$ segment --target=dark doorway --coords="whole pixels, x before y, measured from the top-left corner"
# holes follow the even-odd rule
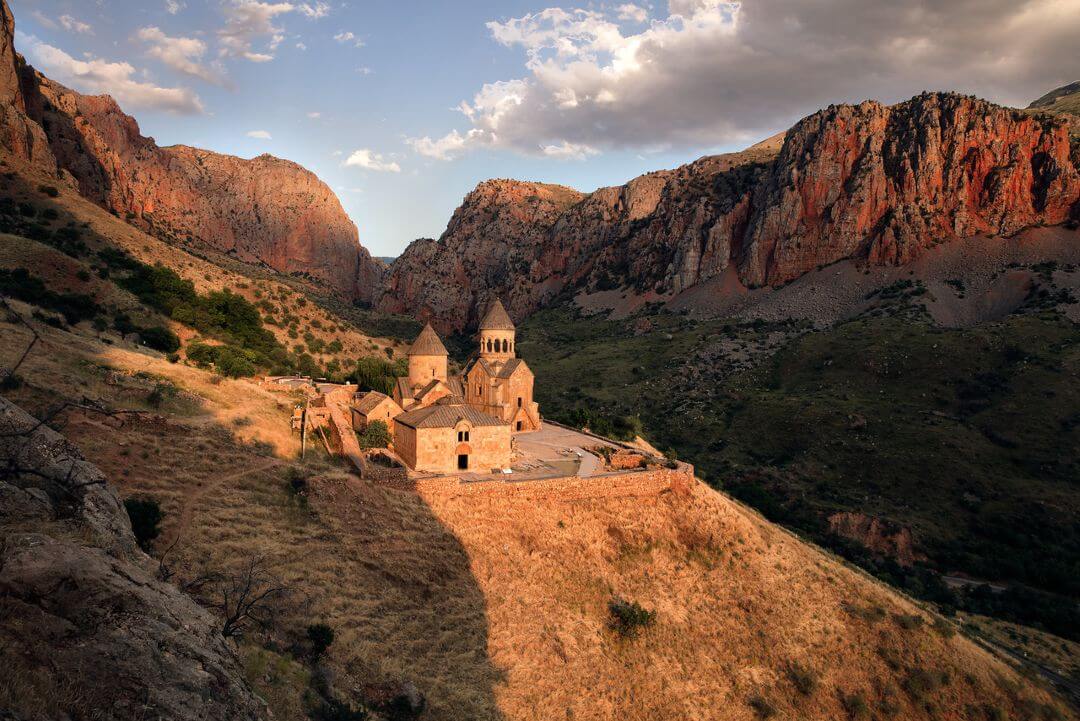
[[[468,454],[458,454],[458,469],[463,470],[468,468]]]
[[[516,424],[516,430],[520,432],[523,428],[523,422],[521,421],[517,421]]]

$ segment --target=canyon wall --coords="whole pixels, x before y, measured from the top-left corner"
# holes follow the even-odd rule
[[[143,136],[135,119],[125,113],[110,96],[85,96],[48,79],[23,62],[13,46],[14,23],[6,1],[0,11],[0,144],[18,158],[72,180],[84,196],[153,235],[178,244],[205,245],[249,263],[262,264],[278,272],[305,275],[318,280],[349,300],[373,301],[381,285],[384,267],[360,245],[356,228],[329,187],[299,164],[267,155],[245,159],[185,146],[159,147],[152,138]]]
[[[674,170],[646,174],[623,185],[583,195],[562,187],[503,180],[484,183],[467,196],[440,239],[414,242],[392,266],[381,308],[416,314],[445,332],[470,328],[480,307],[492,296],[501,297],[517,321],[565,294],[622,289],[660,301],[732,268],[744,286],[780,285],[822,265],[850,258],[873,264],[901,264],[912,260],[937,243],[981,234],[1010,235],[1029,226],[1061,223],[1080,214],[1080,149],[1063,118],[1005,108],[968,96],[933,92],[890,107],[876,102],[832,106],[802,120],[786,133],[741,153],[705,157]],[[543,195],[557,190],[562,203],[548,202]]]

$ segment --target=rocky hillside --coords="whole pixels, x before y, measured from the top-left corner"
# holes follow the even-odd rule
[[[238,657],[218,631],[216,620],[175,586],[154,578],[157,565],[138,549],[124,507],[101,473],[61,436],[7,400],[0,398],[0,455],[4,469],[0,476],[0,662],[5,670],[0,686],[0,717],[21,719],[74,718],[128,719],[141,717],[151,708],[156,719],[264,719],[264,707],[246,683]]]
[[[384,270],[359,243],[357,230],[328,186],[300,165],[266,155],[249,160],[184,146],[160,147],[152,139],[141,135],[138,124],[108,96],[84,96],[46,78],[23,62],[13,46],[14,21],[5,1],[0,30],[0,143],[14,154],[75,183],[84,196],[150,233],[172,242],[209,246],[247,262],[263,264],[279,272],[305,274],[324,282],[348,299],[371,300]]]
[[[1048,115],[1020,112],[966,96],[936,92],[889,107],[876,102],[833,106],[807,117],[787,132],[782,147],[768,142],[740,153],[706,157],[675,170],[646,174],[619,188],[604,188],[586,196],[531,183],[488,181],[469,194],[438,241],[417,241],[392,265],[382,307],[431,317],[444,330],[464,328],[475,315],[476,304],[490,295],[500,295],[518,320],[564,292],[630,289],[647,299],[663,300],[731,269],[743,286],[777,286],[825,264],[852,257],[875,265],[907,263],[942,241],[981,234],[1010,235],[1027,226],[1061,223],[1080,214],[1080,150],[1070,139],[1067,121]]]
[[[1029,105],[1028,109],[1041,110],[1062,113],[1076,117],[1080,117],[1080,80],[1056,89],[1040,97]],[[1076,123],[1074,123],[1074,132],[1079,132]]]

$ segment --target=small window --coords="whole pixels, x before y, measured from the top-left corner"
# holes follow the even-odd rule
[[[502,342],[502,352],[506,353],[507,352],[509,351],[509,343],[507,339],[503,339]]]
[[[522,397],[518,397],[517,400],[517,404],[519,408],[522,407],[523,403],[523,399]]]
[[[482,392],[481,387],[482,386],[478,385],[476,387],[476,395],[479,396],[480,396]]]
[[[521,421],[517,421],[516,426],[516,430],[518,431],[522,431],[523,429],[523,422]]]

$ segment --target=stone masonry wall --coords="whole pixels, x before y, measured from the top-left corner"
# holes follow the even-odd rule
[[[506,481],[502,480],[463,482],[455,476],[413,480],[384,482],[388,486],[414,491],[425,497],[481,496],[488,498],[527,496],[539,500],[566,500],[657,495],[664,492],[688,493],[696,482],[693,466],[681,462],[676,469],[658,468],[585,477],[575,476],[522,481]]]

